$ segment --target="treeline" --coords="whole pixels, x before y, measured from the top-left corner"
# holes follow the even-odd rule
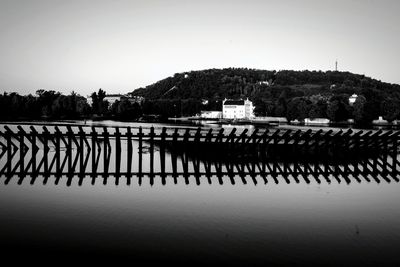
[[[86,98],[79,95],[73,92],[69,95],[64,95],[55,91],[36,90],[36,95],[30,95],[22,96],[16,93],[5,93],[0,96],[0,119],[4,120],[25,119],[62,119],[66,118],[71,119],[77,119],[83,116],[87,116],[91,113],[91,108],[88,104]]]
[[[119,102],[112,106],[105,100],[106,92],[101,89],[91,95],[92,102],[91,106],[85,97],[79,95],[75,92],[71,92],[68,96],[52,90],[48,91],[41,89],[36,91],[35,95],[30,94],[24,96],[17,93],[5,93],[0,96],[0,120],[29,120],[46,119],[50,120],[65,119],[83,119],[96,117],[107,118],[123,118],[131,107]]]
[[[143,88],[133,91],[131,95],[144,97],[147,102],[158,101],[165,103],[171,102],[168,106],[172,107],[174,101],[185,99],[196,99],[200,110],[221,110],[223,98],[237,99],[242,98],[248,98],[254,102],[256,116],[273,116],[286,117],[291,120],[309,118],[328,118],[333,121],[341,121],[353,118],[357,123],[363,124],[368,123],[381,116],[390,121],[400,118],[400,85],[386,83],[361,75],[345,72],[329,71],[325,72],[319,71],[270,71],[240,68],[229,68],[227,69],[213,69],[180,73]],[[354,94],[358,95],[357,101],[351,106],[349,102],[349,97]],[[209,104],[202,105],[205,101]]]
[[[279,108],[275,108],[275,115],[285,117],[289,120],[303,120],[306,118],[314,119],[315,118],[327,118],[334,122],[340,122],[352,119],[358,124],[367,124],[381,116],[388,121],[392,121],[396,119],[400,119],[400,103],[398,100],[390,99],[386,99],[381,102],[378,100],[368,99],[363,95],[359,95],[352,106],[349,102],[350,95],[346,94],[339,94],[328,97],[321,95],[315,95],[303,97],[295,97],[285,102],[285,100],[281,100]]]
[[[34,120],[45,119],[49,120],[68,119],[105,119],[128,120],[138,120],[144,116],[149,115],[157,115],[157,118],[162,120],[171,117],[189,116],[200,112],[201,108],[200,102],[195,99],[173,100],[152,100],[140,102],[127,98],[120,99],[111,104],[106,99],[106,92],[100,88],[98,91],[91,94],[91,104],[89,104],[86,98],[79,95],[74,92],[68,95],[64,95],[59,92],[53,91],[37,90],[35,95],[30,94],[24,96],[17,93],[5,93],[0,96],[0,120]]]
[[[290,120],[302,120],[306,118],[327,118],[336,122],[352,119],[361,124],[366,124],[381,116],[390,121],[400,118],[400,85],[386,83],[361,75],[345,72],[329,71],[325,72],[317,71],[271,71],[240,68],[227,68],[179,73],[144,88],[140,88],[130,93],[131,97],[118,100],[111,104],[106,99],[106,92],[101,89],[91,94],[92,104],[88,103],[86,98],[73,92],[67,96],[55,91],[38,90],[35,95],[22,96],[14,93],[0,95],[0,119],[4,120],[23,119],[63,119],[104,118],[122,120],[136,120],[150,115],[160,118],[191,116],[199,113],[203,110],[222,110],[222,101],[226,98],[231,99],[248,98],[253,101],[255,114],[259,116],[271,116],[286,117]],[[359,96],[352,106],[349,102],[349,97],[355,93]]]
[[[309,94],[300,91],[289,89],[285,89],[280,93],[278,97],[260,97],[254,99],[255,109],[256,114],[262,116],[266,115],[271,116],[286,117],[290,120],[302,120],[305,118],[326,118],[336,122],[350,119],[354,119],[356,123],[367,124],[380,116],[389,121],[400,119],[400,98],[394,94],[386,94],[375,89],[366,89],[358,90],[350,89],[344,90],[339,88],[339,90],[333,89],[327,93]],[[355,93],[358,95],[354,104],[350,106],[349,97]]]

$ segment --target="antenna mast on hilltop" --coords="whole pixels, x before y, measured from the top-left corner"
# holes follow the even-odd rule
[[[338,63],[336,59],[335,64],[335,71],[338,71],[337,68]]]

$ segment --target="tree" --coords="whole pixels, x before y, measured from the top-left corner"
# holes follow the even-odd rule
[[[77,114],[81,116],[85,116],[89,115],[90,111],[90,107],[88,103],[87,102],[86,98],[81,96],[77,96],[76,103],[76,109],[75,107],[76,114]]]
[[[327,110],[327,100],[325,96],[319,95],[314,95],[309,98],[311,102],[311,107],[308,115],[310,116],[308,117],[312,119],[317,118],[324,118],[328,115],[326,114]]]
[[[98,114],[98,106],[99,100],[96,92],[94,92],[91,94],[92,104],[92,113],[94,114]]]
[[[311,102],[307,99],[303,97],[296,97],[292,99],[288,102],[287,109],[286,117],[289,121],[297,119],[298,120],[303,120],[308,117],[309,112],[311,108]]]
[[[181,101],[182,116],[192,116],[197,114],[200,113],[201,109],[201,103],[199,100],[195,99],[185,99]]]
[[[328,103],[327,110],[327,115],[330,120],[335,122],[344,121],[348,119],[349,119],[351,112],[351,108],[348,101],[349,96],[346,94],[342,94],[338,95],[335,95],[330,98]]]
[[[279,117],[283,117],[286,115],[287,109],[287,93],[285,89],[280,95],[276,103],[276,105],[274,111],[274,115]]]
[[[364,105],[364,119],[366,122],[370,122],[375,119],[376,119],[381,115],[382,115],[381,105],[383,101],[383,92],[382,94],[379,90],[373,89],[363,89],[362,92],[366,99],[366,103]]]
[[[95,92],[94,91],[91,95],[92,101],[92,110],[93,114],[103,115],[108,112],[109,102],[104,100],[104,99],[106,96],[106,92],[100,88],[97,93]]]
[[[383,101],[382,106],[383,115],[384,119],[389,120],[387,121],[392,121],[398,118],[399,118],[400,112],[400,100],[396,99],[388,98]]]
[[[363,124],[367,123],[366,117],[365,114],[365,109],[366,99],[363,95],[359,95],[353,105],[353,115],[354,121],[358,124]]]

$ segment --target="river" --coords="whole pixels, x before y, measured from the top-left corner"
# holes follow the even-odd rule
[[[350,183],[322,182],[263,183],[260,178],[258,183],[242,183],[240,177],[234,185],[228,177],[222,177],[222,184],[214,180],[211,184],[205,181],[197,184],[194,177],[190,177],[187,184],[182,176],[177,178],[177,183],[172,182],[172,177],[167,177],[168,182],[164,184],[156,177],[152,185],[144,178],[143,184],[133,181],[130,185],[98,182],[93,185],[90,179],[85,179],[81,185],[74,183],[68,186],[64,178],[56,185],[51,182],[43,184],[44,177],[38,177],[32,185],[28,180],[19,185],[17,176],[6,185],[0,184],[0,241],[3,260],[9,257],[15,262],[57,263],[67,261],[77,262],[87,260],[93,263],[116,262],[126,260],[130,263],[150,264],[201,265],[228,265],[249,266],[270,264],[279,266],[308,265],[355,266],[399,266],[398,250],[400,243],[400,186],[395,181],[378,183],[374,180]],[[119,126],[140,126],[136,124],[118,123]],[[92,122],[109,126],[114,122]],[[167,125],[153,124],[157,128]]]

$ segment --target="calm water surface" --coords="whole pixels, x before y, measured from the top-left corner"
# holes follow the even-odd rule
[[[167,177],[167,185],[162,185],[160,177],[156,177],[153,186],[145,176],[140,187],[135,177],[129,187],[122,181],[117,187],[112,181],[105,185],[99,180],[92,186],[90,178],[85,178],[82,187],[75,181],[68,187],[64,176],[57,186],[52,182],[52,176],[47,184],[43,185],[43,177],[39,177],[32,186],[27,179],[21,185],[17,185],[18,177],[13,178],[7,186],[3,184],[5,177],[0,177],[0,231],[1,255],[5,258],[9,257],[15,261],[23,260],[41,262],[48,260],[52,263],[70,260],[77,262],[82,258],[94,262],[129,260],[130,263],[191,265],[196,264],[208,265],[223,264],[249,266],[270,263],[277,265],[342,265],[399,266],[400,230],[400,188],[398,183],[367,181],[339,184],[332,178],[332,184],[312,182],[265,184],[260,177],[256,186],[250,180],[244,185],[239,177],[233,186],[228,177],[224,177],[222,186],[215,178],[210,185],[203,176],[200,185],[196,185],[195,179],[191,177],[187,185],[182,177],[174,185],[172,177]]]
[[[40,180],[33,185],[12,183],[0,187],[0,211],[2,215],[0,234],[3,247],[25,250],[49,250],[53,253],[63,253],[69,249],[80,256],[103,252],[114,254],[118,257],[130,257],[142,261],[158,259],[168,261],[218,262],[223,263],[232,261],[258,263],[265,262],[293,264],[298,263],[331,263],[394,264],[400,262],[397,256],[400,245],[400,200],[398,184],[377,183],[345,184],[307,183],[291,184],[282,183],[265,185],[218,183],[196,185],[193,180],[187,185],[179,179],[177,184],[169,182],[164,186],[157,179],[153,187],[145,182],[140,186],[134,183],[130,186],[118,185],[90,184],[89,180],[79,187],[75,182],[69,188],[61,182],[57,185],[42,185]]]

